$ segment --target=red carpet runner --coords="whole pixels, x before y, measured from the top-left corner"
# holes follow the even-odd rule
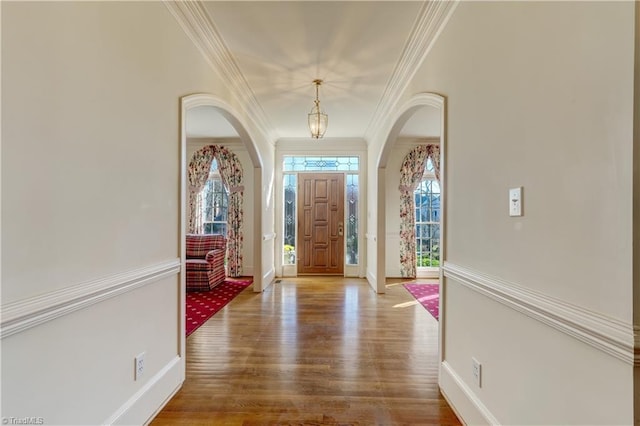
[[[241,292],[252,283],[252,279],[242,280],[227,278],[224,282],[210,291],[202,292],[186,292],[186,308],[185,312],[186,320],[186,335],[187,337],[208,320],[212,316],[220,310]]]
[[[405,283],[404,286],[429,313],[438,321],[439,316],[439,284],[427,284]]]

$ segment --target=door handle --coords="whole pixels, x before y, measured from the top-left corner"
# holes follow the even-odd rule
[[[339,236],[343,236],[343,222],[338,222],[338,234]]]

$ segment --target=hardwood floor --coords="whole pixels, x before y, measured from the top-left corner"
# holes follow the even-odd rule
[[[249,287],[187,339],[186,380],[182,388],[153,421],[152,425],[454,425],[461,424],[438,390],[438,326],[436,320],[399,284],[389,284],[386,295],[376,295],[365,280],[330,277],[285,278],[258,295]]]

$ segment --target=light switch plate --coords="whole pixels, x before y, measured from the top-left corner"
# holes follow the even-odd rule
[[[509,191],[509,216],[522,216],[522,187],[518,187],[516,188],[511,188]]]

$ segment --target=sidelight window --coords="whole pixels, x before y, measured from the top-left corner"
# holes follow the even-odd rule
[[[296,247],[296,200],[297,174],[285,174],[284,178],[284,255],[283,264],[287,265],[291,265],[295,264],[296,260],[295,245]]]

